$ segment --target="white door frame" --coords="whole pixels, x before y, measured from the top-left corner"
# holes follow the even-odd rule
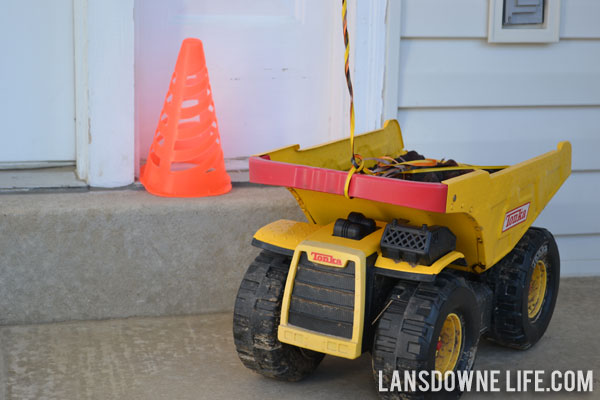
[[[398,101],[401,0],[348,0],[348,25],[351,44],[351,52],[350,59],[356,117],[355,130],[357,134],[381,128],[386,119],[397,119]],[[331,104],[332,116],[330,125],[331,139],[340,139],[349,136],[349,98],[345,81],[331,79]],[[333,56],[343,60],[344,53],[340,15],[339,21],[333,21],[335,32],[334,42],[340,45],[333,46]],[[330,73],[333,77],[343,75],[343,71],[338,68]]]
[[[87,56],[88,48],[87,15],[87,0],[73,0],[74,30],[75,86],[75,122],[76,144],[76,170],[78,178],[85,181],[88,181],[89,156],[88,149],[90,133],[90,129],[88,97],[88,60]]]
[[[76,129],[76,157],[77,173],[80,179],[87,181],[90,186],[103,187],[116,187],[130,185],[134,180],[134,27],[133,14],[134,0],[73,0],[74,14],[74,22]]]
[[[76,141],[77,175],[91,186],[104,187],[116,187],[130,185],[134,180],[135,147],[134,114],[134,0],[73,0],[74,18]],[[398,64],[400,33],[400,10],[401,0],[349,0],[349,28],[351,37],[354,91],[356,111],[356,133],[380,128],[384,119],[397,118]],[[347,89],[337,80],[331,84],[332,115],[330,129],[332,139],[347,137],[349,130]],[[342,44],[341,21],[333,21],[334,26],[339,27],[339,40]],[[334,46],[334,50],[343,59],[343,46]],[[344,74],[342,70],[333,73]]]
[[[381,119],[381,124],[386,120],[397,119],[399,104],[398,98],[400,71],[400,53],[401,31],[401,18],[402,0],[387,0],[387,5],[385,17],[385,25],[386,29],[385,42],[385,58],[383,92],[383,101]]]
[[[354,55],[354,91],[356,118],[356,132],[359,133],[379,129],[386,119],[395,119],[397,115],[398,66],[399,58],[401,0],[351,0],[349,12],[354,14],[351,19],[355,27],[353,43],[355,47]]]

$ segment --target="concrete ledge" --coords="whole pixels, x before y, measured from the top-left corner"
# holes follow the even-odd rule
[[[223,196],[197,199],[171,199],[152,196],[144,191],[110,191],[75,193],[6,194],[0,196],[0,325],[25,324],[72,320],[85,320],[145,316],[182,315],[231,310],[237,289],[245,269],[258,252],[250,243],[253,233],[264,224],[280,218],[305,219],[293,198],[286,189],[242,186]]]
[[[235,296],[244,271],[259,251],[249,244],[254,232],[263,225],[281,218],[306,220],[293,198],[285,188],[262,187],[242,183],[224,196],[194,199],[175,199],[155,197],[142,190],[91,191],[79,192],[74,189],[52,193],[0,194],[0,325],[28,324],[75,320],[89,320],[145,316],[185,315],[232,310]],[[561,251],[562,276],[579,275],[593,269],[582,267],[572,242],[586,238],[556,237]],[[592,259],[589,263],[597,272],[597,266]]]

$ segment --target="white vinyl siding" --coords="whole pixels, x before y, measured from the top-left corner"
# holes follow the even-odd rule
[[[563,264],[563,275],[587,275],[600,273],[600,213],[596,210],[600,204],[600,32],[600,2],[596,0],[562,0],[560,42],[553,44],[487,44],[488,0],[402,0],[402,8],[398,103],[398,118],[401,125],[406,146],[432,157],[443,157],[474,164],[514,164],[553,149],[560,140],[570,140],[573,146],[573,173],[534,224],[550,229],[557,238]]]
[[[399,106],[404,107],[464,107],[533,106],[600,105],[600,40],[567,40],[554,44],[488,44],[485,40],[403,39],[401,43],[401,73],[399,89]]]
[[[402,38],[479,38],[487,40],[488,28],[488,0],[402,0],[402,19],[401,28]],[[596,0],[562,0],[561,5],[560,39],[600,39],[600,25],[598,21],[600,14],[600,2]]]

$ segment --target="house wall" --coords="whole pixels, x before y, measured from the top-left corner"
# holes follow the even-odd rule
[[[488,0],[402,0],[398,105],[398,116],[407,148],[416,149],[427,156],[451,158],[467,163],[496,165],[519,162],[555,148],[560,140],[570,140],[573,146],[572,175],[539,218],[535,225],[548,227],[557,236],[565,275],[582,275],[598,273],[600,240],[600,214],[597,210],[600,200],[600,49],[600,3],[596,0],[563,0],[561,6],[560,42],[553,44],[491,44],[487,42]]]

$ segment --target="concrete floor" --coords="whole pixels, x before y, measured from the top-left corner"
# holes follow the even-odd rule
[[[370,359],[367,354],[354,362],[327,356],[314,375],[299,383],[283,383],[264,378],[244,368],[235,353],[231,331],[231,313],[180,317],[144,318],[22,326],[0,326],[0,399],[11,399],[236,399],[378,399],[370,368]],[[563,279],[554,318],[544,338],[526,353],[502,348],[482,341],[475,369],[525,369],[564,370],[571,369],[594,370],[594,385],[597,393],[567,396],[578,399],[600,398],[600,342],[597,336],[600,325],[598,306],[600,302],[600,278]],[[529,393],[509,396],[512,398],[568,398],[563,394],[546,395]],[[463,399],[506,398],[502,393],[496,395],[471,393],[464,395]]]

